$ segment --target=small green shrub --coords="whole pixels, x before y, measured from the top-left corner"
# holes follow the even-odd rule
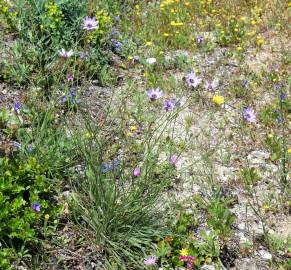
[[[15,248],[16,252],[22,246],[28,243],[32,243],[36,244],[38,242],[37,237],[46,233],[41,229],[44,224],[47,224],[47,220],[50,216],[54,217],[58,213],[58,208],[52,199],[53,191],[53,182],[49,181],[46,175],[47,169],[38,163],[35,158],[29,158],[26,160],[16,158],[12,159],[3,156],[0,160],[0,206],[1,210],[0,215],[0,241],[1,245]],[[5,262],[5,257],[0,257],[1,261]]]

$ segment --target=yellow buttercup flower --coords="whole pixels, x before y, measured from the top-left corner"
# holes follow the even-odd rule
[[[291,153],[291,149],[290,147],[287,151],[290,155]]]
[[[187,256],[188,254],[188,250],[185,248],[184,248],[180,250],[180,255],[183,256]]]
[[[152,44],[152,42],[151,41],[147,41],[146,44],[147,46],[151,46]]]
[[[47,221],[50,217],[49,214],[47,214],[44,216]]]
[[[133,132],[137,131],[137,127],[135,126],[130,126],[129,129]]]
[[[224,103],[224,101],[225,101],[223,96],[218,95],[214,95],[212,99],[212,100],[215,104],[220,105]]]

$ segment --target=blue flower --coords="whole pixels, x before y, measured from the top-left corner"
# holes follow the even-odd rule
[[[107,164],[106,163],[102,163],[101,166],[101,171],[102,173],[106,173],[107,171]]]
[[[14,110],[16,113],[20,113],[20,111],[22,107],[22,105],[18,102],[17,101],[14,105]]]
[[[281,93],[280,98],[281,100],[285,100],[287,97],[285,93]]]
[[[241,84],[242,86],[242,87],[246,88],[247,87],[249,83],[248,80],[246,80],[244,79]]]
[[[41,204],[37,202],[36,202],[32,204],[32,209],[37,212],[40,212],[41,210]]]
[[[112,163],[109,168],[112,172],[113,171],[118,168],[121,162],[119,159],[114,159],[113,163]]]

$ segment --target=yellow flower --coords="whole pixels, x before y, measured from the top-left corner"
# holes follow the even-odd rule
[[[166,37],[170,36],[169,35],[169,33],[164,33],[163,35]]]
[[[290,155],[291,153],[291,149],[290,147],[287,151]]]
[[[261,46],[263,43],[263,38],[259,36],[258,36],[256,40],[256,44],[259,46]]]
[[[47,221],[50,217],[49,214],[47,214],[44,216]]]
[[[137,127],[135,126],[130,126],[129,129],[133,132],[137,131]]]
[[[132,137],[133,135],[133,133],[131,132],[127,132],[127,134],[125,134],[129,137]]]
[[[93,138],[94,134],[91,132],[86,132],[84,136],[86,137],[84,138],[89,138],[87,139]]]
[[[239,46],[235,49],[238,51],[242,51],[243,49],[243,48]]]
[[[133,58],[133,56],[129,55],[128,58],[128,60],[132,60]]]
[[[270,133],[271,134],[269,134],[266,136],[271,139],[275,136],[274,135]]]
[[[224,97],[219,95],[214,95],[212,99],[212,100],[215,104],[220,105],[224,103]]]
[[[255,25],[256,23],[255,19],[254,21],[253,19],[251,22],[252,25]]]
[[[184,248],[180,250],[180,255],[183,256],[187,256],[188,254],[188,250],[185,248]]]
[[[146,44],[146,46],[152,46],[152,42],[151,41],[147,41]]]

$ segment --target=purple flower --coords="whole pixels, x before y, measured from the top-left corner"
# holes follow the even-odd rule
[[[99,22],[95,19],[97,18],[92,17],[94,18],[89,18],[88,16],[84,18],[83,21],[83,29],[90,31],[93,30],[97,29],[99,25]]]
[[[14,105],[14,110],[16,113],[20,113],[20,111],[22,107],[22,105],[18,102],[17,101]]]
[[[163,96],[163,92],[159,90],[161,89],[157,88],[156,89],[152,89],[147,92],[147,94],[149,98],[151,101],[155,101]]]
[[[40,203],[36,202],[32,204],[32,209],[37,212],[40,212],[41,211],[41,207]]]
[[[133,172],[133,174],[135,177],[139,177],[141,174],[141,169],[138,167],[136,167]]]
[[[280,98],[281,100],[285,100],[287,97],[285,93],[281,93]]]
[[[168,99],[165,103],[165,106],[164,107],[167,112],[172,111],[174,109],[175,105],[175,100],[171,99],[169,101]]]
[[[186,269],[192,269],[193,265],[193,263],[192,262],[188,262],[186,267],[188,268]]]
[[[195,88],[201,83],[201,79],[195,75],[197,74],[194,73],[194,71],[191,71],[187,76],[186,80],[189,87]]]
[[[74,77],[72,73],[71,72],[67,74],[67,78],[66,76],[68,82],[72,82],[74,79]]]
[[[67,102],[69,102],[73,105],[79,104],[80,103],[80,99],[78,99],[76,95],[76,91],[74,90],[72,91],[68,91],[70,92],[66,95],[62,96],[59,102],[59,104],[63,104]]]
[[[147,257],[144,261],[144,264],[147,266],[151,266],[156,264],[157,258],[156,256],[151,256]]]
[[[136,55],[136,56],[133,57],[133,63],[139,63],[140,61],[140,57]]]
[[[252,123],[256,123],[256,116],[254,110],[250,107],[248,107],[244,109],[243,114],[243,118],[247,121]]]
[[[66,51],[66,50],[62,48],[59,52],[59,55],[64,58],[69,58],[70,57],[74,54],[72,50]]]
[[[205,84],[205,89],[208,90],[212,91],[216,89],[217,88],[219,83],[218,79],[214,79],[210,84],[207,80]]]
[[[196,257],[189,255],[185,255],[187,256],[180,256],[179,259],[180,261],[187,262],[194,262],[195,258]]]
[[[199,43],[199,44],[203,42],[204,38],[204,37],[200,35],[198,36],[197,37],[197,43]]]
[[[178,161],[178,155],[175,154],[173,155],[169,158],[169,163],[174,166],[176,166],[176,165]]]

